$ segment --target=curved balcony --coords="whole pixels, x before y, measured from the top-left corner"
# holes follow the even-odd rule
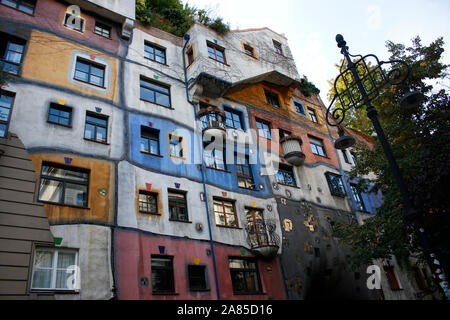
[[[292,136],[288,136],[281,139],[280,141],[283,151],[284,155],[284,159],[289,163],[296,166],[299,166],[303,164],[306,157],[301,148],[302,142],[301,138]]]
[[[202,109],[197,113],[197,117],[201,120],[202,133],[208,132],[209,135],[214,136],[220,136],[218,135],[226,136],[226,130],[225,121],[226,117],[224,112],[216,107],[210,107]]]
[[[264,220],[258,220],[256,224],[250,223],[246,226],[247,236],[247,241],[254,252],[260,255],[264,258],[269,259],[275,258],[279,249],[280,242],[280,238],[276,232],[276,224],[274,219]]]

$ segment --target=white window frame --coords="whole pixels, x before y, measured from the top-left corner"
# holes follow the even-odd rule
[[[80,292],[76,289],[64,288],[55,288],[56,282],[56,277],[58,257],[59,252],[66,252],[75,253],[75,264],[79,269],[79,253],[77,249],[63,248],[56,248],[36,247],[34,251],[33,260],[33,266],[30,284],[31,291],[67,291]],[[52,268],[51,282],[51,286],[48,288],[39,288],[33,287],[33,283],[34,275],[36,270],[35,261],[37,251],[44,251],[49,252],[49,251],[53,252]],[[78,278],[81,275],[78,273]]]

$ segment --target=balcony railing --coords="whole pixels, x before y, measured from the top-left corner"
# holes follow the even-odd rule
[[[302,142],[301,138],[292,136],[288,136],[281,139],[280,141],[286,161],[293,165],[298,166],[302,165],[304,162],[305,158],[305,154],[303,153],[301,148]]]
[[[276,231],[276,224],[274,219],[269,219],[264,221],[259,219],[256,223],[250,223],[246,226],[247,236],[247,241],[250,246],[252,250],[260,254],[266,258],[274,258],[278,251],[280,244],[280,238]]]
[[[217,108],[209,107],[200,110],[197,115],[201,122],[202,130],[204,132],[208,130],[218,130],[223,131],[222,134],[226,133],[226,128],[225,123],[226,117],[224,112]]]

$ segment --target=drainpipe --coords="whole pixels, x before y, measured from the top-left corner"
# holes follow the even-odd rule
[[[206,191],[205,174],[205,168],[203,160],[203,156],[202,157],[201,169],[202,177],[203,191],[206,208],[207,219],[211,252],[213,264],[213,268],[215,280],[216,290],[217,299],[220,300],[220,294],[216,264],[215,254],[214,249],[214,245],[210,220],[209,210],[208,199]],[[193,107],[195,119],[194,134],[195,135],[197,123],[198,122],[195,104],[190,100],[188,90],[187,72],[185,58],[185,51],[187,44],[190,39],[190,35],[185,33],[184,40],[186,41],[184,45],[182,50],[183,66],[184,70],[185,86],[187,102],[191,104]],[[203,146],[201,142],[199,143],[202,154],[203,154]]]

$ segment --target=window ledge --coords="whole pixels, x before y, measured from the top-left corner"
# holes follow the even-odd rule
[[[233,292],[233,295],[237,295],[241,296],[246,295],[267,295],[267,293],[265,292],[251,292],[239,293]]]
[[[72,78],[76,81],[80,82],[84,84],[90,85],[98,88],[106,90],[107,88],[103,86],[98,85],[82,80],[76,78]]]
[[[293,186],[291,185],[285,184],[278,182],[277,183],[277,184],[282,186],[296,188],[297,189],[301,189],[301,188],[297,186]]]
[[[212,290],[208,288],[206,289],[190,289],[192,288],[188,289],[192,292],[209,292]]]
[[[148,212],[139,210],[139,213],[146,215],[160,216],[163,214],[156,212],[157,213],[153,212]]]
[[[242,228],[238,226],[231,226],[216,224],[217,227],[225,228],[230,229],[242,230]]]
[[[36,17],[35,16],[34,12],[33,14],[28,13],[13,7],[2,3],[0,3],[1,6],[4,6],[19,12],[23,13],[32,17]],[[36,10],[36,7],[35,8]]]
[[[222,169],[219,169],[214,167],[204,166],[208,169],[211,169],[222,172],[227,173],[231,173],[231,171]]]
[[[165,63],[162,63],[158,61],[152,59],[144,56],[144,58],[148,60],[159,64],[166,67],[169,67],[169,65]]]
[[[92,139],[89,139],[84,137],[83,139],[87,141],[93,142],[105,145],[111,145],[107,142],[104,142]]]
[[[144,154],[150,155],[152,156],[156,156],[162,158],[163,158],[163,156],[158,154],[150,153],[152,152],[142,151],[143,150],[139,151]]]
[[[44,293],[61,294],[80,294],[80,290],[59,289],[31,289],[30,292],[33,293]]]
[[[218,60],[212,58],[208,56],[209,59],[216,62],[226,66],[230,67],[230,65],[224,62],[222,62]]]
[[[169,221],[179,222],[186,223],[192,223],[192,221],[186,220],[173,219],[169,218]]]
[[[47,120],[47,123],[56,125],[68,128],[72,128],[72,125],[68,125],[62,124],[55,122]]]
[[[175,292],[152,292],[152,295],[179,295],[179,293]]]
[[[90,210],[90,208],[88,207],[79,206],[75,205],[59,203],[55,202],[46,201],[38,200],[39,203],[54,205],[62,206],[67,207]]]
[[[153,104],[159,106],[163,107],[170,110],[176,110],[173,107],[169,106],[165,106],[151,101],[143,99],[144,98],[140,98],[140,100],[145,102]]]
[[[103,38],[110,40],[112,40],[112,37],[107,37],[98,33],[97,34],[94,30],[93,33]],[[112,30],[111,31],[112,33]]]

